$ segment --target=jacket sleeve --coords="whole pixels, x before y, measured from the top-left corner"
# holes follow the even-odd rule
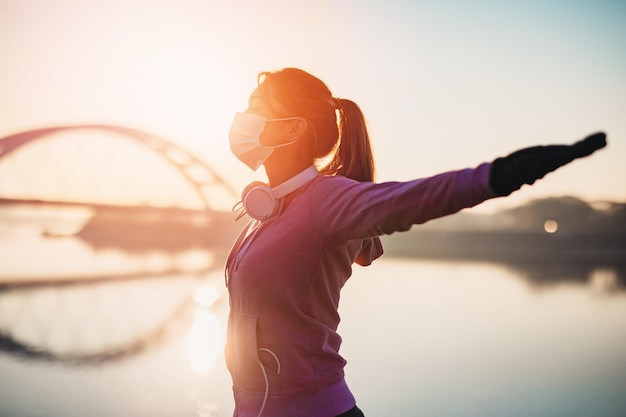
[[[390,182],[380,183],[358,182],[342,177],[333,177],[316,184],[311,195],[312,200],[310,205],[314,221],[321,227],[328,238],[343,241],[368,238],[410,229],[413,224],[421,224],[433,219],[455,213],[464,208],[471,207],[496,196],[489,186],[490,163],[484,163],[475,168],[452,171],[426,178],[405,182]]]

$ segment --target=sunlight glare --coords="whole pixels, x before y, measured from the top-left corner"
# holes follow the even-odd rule
[[[204,308],[210,308],[218,299],[220,295],[217,289],[212,285],[205,283],[200,286],[195,290],[193,295],[193,299],[197,306]]]
[[[203,308],[198,307],[195,311],[195,318],[186,340],[185,349],[189,363],[190,368],[195,372],[201,374],[209,372],[223,349],[223,339],[221,326],[218,317],[213,313]]]
[[[594,292],[599,294],[606,293],[610,293],[617,290],[619,287],[619,279],[615,271],[616,270],[601,268],[593,271],[589,280],[589,285]]]
[[[181,270],[192,270],[207,269],[214,265],[214,256],[208,251],[200,249],[191,249],[175,256],[175,263],[177,268]]]
[[[161,69],[163,72],[160,77],[169,120],[178,132],[192,136],[203,135],[214,126],[229,115],[230,103],[234,98],[227,80],[210,62],[203,62],[193,66],[172,65]]]
[[[558,222],[555,220],[549,219],[544,222],[544,228],[545,232],[552,234],[557,232],[558,228]]]

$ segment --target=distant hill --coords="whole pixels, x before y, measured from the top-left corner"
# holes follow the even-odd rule
[[[524,205],[490,214],[480,214],[469,211],[463,211],[454,215],[434,220],[414,228],[432,231],[489,231],[546,232],[546,222],[550,221],[557,233],[578,233],[582,232],[595,233],[626,234],[626,203],[608,202],[589,203],[576,197],[565,196],[539,199],[533,200]]]
[[[387,255],[434,258],[496,260],[511,262],[549,262],[557,259],[575,262],[595,262],[626,263],[626,203],[613,203],[591,204],[574,197],[558,197],[534,200],[522,206],[488,215],[467,211],[419,225],[406,232],[382,237]]]

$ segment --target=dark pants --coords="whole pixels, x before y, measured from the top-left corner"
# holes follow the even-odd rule
[[[356,406],[355,407],[348,411],[336,417],[364,417],[364,415],[362,411]]]

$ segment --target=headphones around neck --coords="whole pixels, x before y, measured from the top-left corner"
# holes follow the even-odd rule
[[[251,217],[258,220],[266,220],[279,214],[283,203],[284,197],[298,189],[319,175],[317,169],[312,165],[288,180],[273,188],[262,182],[255,181],[243,189],[241,202],[245,212]]]

